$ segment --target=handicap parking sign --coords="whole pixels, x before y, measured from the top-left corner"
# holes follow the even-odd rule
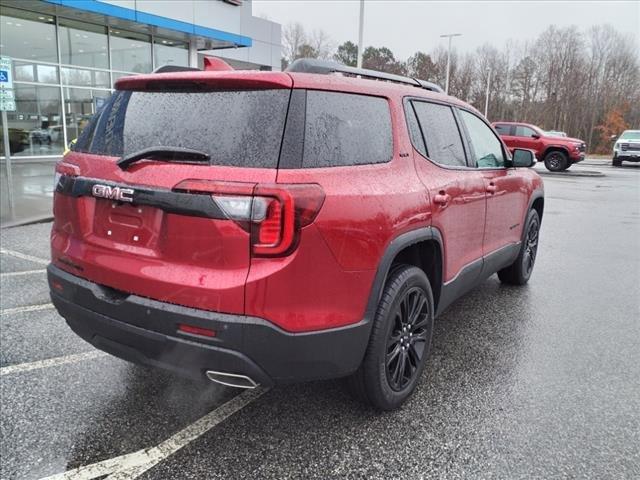
[[[9,57],[0,57],[0,89],[13,89],[12,68],[12,59]]]

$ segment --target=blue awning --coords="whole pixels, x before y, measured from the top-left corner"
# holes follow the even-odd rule
[[[160,16],[106,3],[96,0],[41,0],[44,2],[62,7],[104,16],[112,18],[181,33],[189,36],[217,42],[223,42],[229,44],[229,46],[248,47],[252,46],[252,38],[187,22],[175,20],[167,17]]]

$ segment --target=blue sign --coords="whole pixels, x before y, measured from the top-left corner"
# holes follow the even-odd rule
[[[9,72],[5,70],[0,70],[0,82],[8,83],[9,81]]]
[[[106,102],[106,98],[100,97],[96,97],[94,98],[95,110],[96,112],[100,110],[104,105]]]

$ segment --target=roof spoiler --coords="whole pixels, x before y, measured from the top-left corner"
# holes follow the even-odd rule
[[[222,59],[215,57],[210,57],[204,56],[204,71],[231,71],[235,69]],[[202,71],[201,69],[194,67],[181,66],[169,64],[165,64],[156,68],[152,73],[168,73],[190,71]]]
[[[439,93],[445,93],[441,87],[434,83],[410,77],[348,66],[334,61],[303,58],[294,61],[285,71],[290,72],[325,74],[339,73],[377,80],[381,80],[410,85]]]

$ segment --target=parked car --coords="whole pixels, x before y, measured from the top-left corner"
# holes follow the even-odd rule
[[[612,166],[621,166],[623,161],[640,162],[640,130],[625,130],[615,142],[613,149],[613,153]]]
[[[37,128],[30,131],[30,137],[32,143],[36,143],[40,145],[50,145],[52,141],[51,134],[48,128]]]
[[[470,289],[497,271],[500,281],[521,286],[529,281],[535,262],[544,203],[542,180],[532,168],[533,152],[514,148],[513,157],[481,113],[428,82],[320,61],[298,60],[286,72],[176,71],[119,78],[115,91],[56,168],[57,175],[48,277],[52,301],[73,330],[98,348],[125,359],[240,388],[348,376],[351,389],[360,398],[382,410],[399,407],[416,387],[430,352],[434,318]]]
[[[544,161],[545,167],[549,170],[555,172],[566,170],[573,164],[581,161],[585,158],[586,144],[583,140],[567,137],[551,136],[535,125],[515,122],[497,122],[492,123],[508,147],[512,150],[516,148],[524,148],[533,150],[538,161]]]
[[[29,145],[29,131],[24,129],[18,128],[13,128],[8,128],[9,139],[10,153],[13,154],[21,152]],[[4,154],[4,136],[0,134],[0,150],[1,154]]]

